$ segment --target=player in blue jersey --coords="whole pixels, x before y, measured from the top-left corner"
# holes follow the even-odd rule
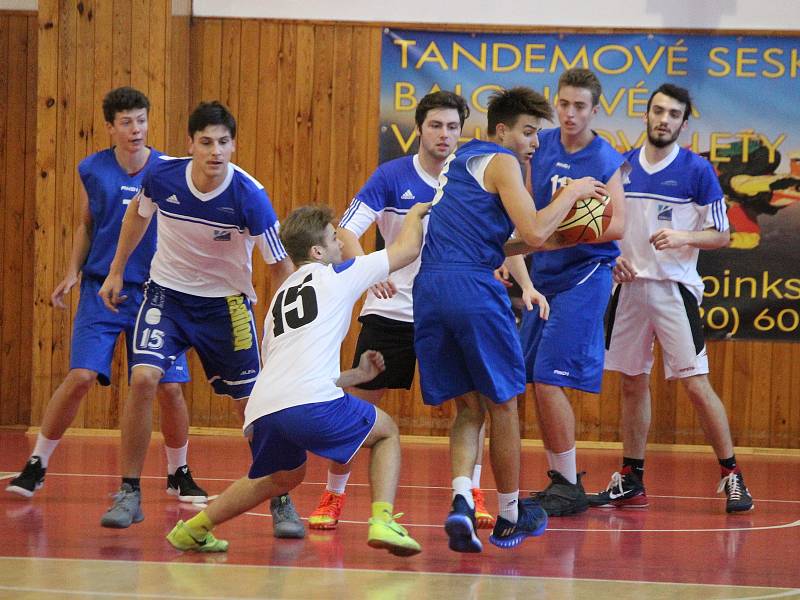
[[[416,107],[415,118],[419,140],[418,154],[395,159],[380,165],[353,199],[339,225],[338,237],[343,243],[343,257],[348,258],[365,254],[358,240],[374,222],[386,244],[391,244],[400,230],[403,219],[411,207],[420,202],[430,202],[435,192],[438,176],[447,157],[455,150],[464,123],[470,112],[464,99],[453,92],[437,91],[424,96]],[[411,389],[417,360],[413,349],[414,328],[411,296],[413,280],[419,268],[418,260],[392,274],[391,279],[376,286],[367,296],[359,318],[361,326],[353,361],[354,369],[364,351],[373,349],[382,353],[387,368],[372,380],[361,384],[352,392],[373,403],[378,403],[388,389]],[[309,515],[308,524],[311,529],[332,529],[336,527],[345,499],[345,490],[351,466],[330,463],[326,488],[316,509]],[[495,519],[486,509],[480,487],[481,455],[473,473],[473,492],[476,503],[476,517],[479,527],[492,528]]]
[[[633,168],[626,186],[626,227],[614,276],[617,283],[609,314],[606,343],[606,369],[621,372],[622,393],[621,416],[623,444],[622,469],[613,475],[606,491],[588,497],[591,505],[609,507],[647,507],[648,501],[643,482],[645,449],[651,414],[649,383],[655,337],[662,348],[666,378],[680,380],[696,410],[702,426],[719,460],[721,476],[718,492],[726,491],[726,512],[739,512],[753,509],[753,502],[737,464],[725,408],[708,379],[708,360],[698,308],[703,296],[703,283],[696,269],[699,249],[711,250],[729,245],[730,233],[723,193],[711,163],[689,150],[678,146],[678,137],[687,127],[692,105],[688,90],[671,84],[663,84],[650,97],[645,118],[647,137],[643,147],[631,150],[625,157]]]
[[[518,502],[520,443],[516,395],[525,390],[524,364],[511,305],[504,287],[492,274],[505,260],[504,247],[515,228],[520,238],[531,248],[541,247],[579,197],[604,196],[605,187],[590,177],[573,182],[549,207],[537,212],[523,182],[523,169],[538,146],[539,121],[553,114],[545,98],[528,88],[515,88],[493,95],[488,106],[488,141],[471,140],[449,157],[439,178],[440,186],[434,198],[419,272],[414,282],[415,349],[418,357],[424,403],[435,406],[456,398],[456,417],[450,434],[453,481],[453,505],[445,524],[451,550],[477,553],[483,548],[476,534],[471,477],[479,450],[479,434],[487,410],[491,416],[491,462],[498,490],[499,515],[489,541],[503,548],[517,546],[526,537],[543,533],[547,518],[539,505],[531,501]],[[536,290],[525,289],[529,310]]]
[[[569,388],[595,393],[600,391],[603,369],[603,319],[611,289],[611,270],[620,250],[614,240],[621,236],[624,225],[623,157],[591,129],[591,122],[598,109],[602,85],[590,70],[577,68],[565,71],[559,79],[556,107],[560,127],[541,132],[539,149],[530,160],[533,194],[537,209],[542,210],[553,202],[555,193],[577,177],[592,176],[606,184],[614,211],[610,226],[595,243],[578,245],[533,254],[530,276],[539,291],[545,295],[550,305],[549,319],[545,320],[533,311],[523,315],[520,334],[524,354],[527,381],[534,384],[539,420],[549,465],[550,486],[537,497],[550,516],[562,516],[587,510],[588,503],[576,469],[574,412],[563,388]],[[529,279],[521,256],[509,259],[509,269],[517,281]]]
[[[125,87],[110,91],[103,100],[103,112],[112,147],[86,157],[79,165],[80,220],[75,232],[66,275],[50,296],[54,307],[66,310],[65,299],[80,278],[80,299],[74,320],[69,371],[47,404],[33,452],[20,475],[12,479],[6,490],[30,498],[43,484],[50,457],[76,415],[81,402],[96,381],[105,386],[110,384],[113,351],[118,337],[124,331],[130,368],[136,304],[142,297],[142,285],[146,281],[155,246],[155,223],[147,231],[146,236],[124,272],[122,293],[130,298],[130,303],[116,315],[106,311],[97,295],[114,253],[125,209],[139,188],[145,171],[161,154],[146,145],[149,104],[147,97],[136,89]],[[186,460],[188,441],[188,415],[180,384],[189,380],[186,359],[182,355],[161,381],[157,391],[168,466],[167,491],[185,501],[206,500],[206,493],[194,482]]]
[[[217,102],[201,103],[189,117],[190,154],[188,158],[159,157],[144,176],[141,190],[132,200],[125,215],[117,249],[99,293],[107,307],[116,313],[125,300],[122,290],[124,269],[157,211],[158,239],[148,282],[135,325],[130,393],[125,403],[121,423],[122,442],[121,465],[124,481],[113,505],[100,521],[104,527],[124,528],[142,519],[139,480],[151,433],[152,398],[157,385],[179,355],[191,347],[195,348],[214,391],[234,398],[241,413],[261,367],[251,306],[256,299],[252,283],[252,250],[257,245],[270,268],[272,286],[280,284],[293,269],[278,236],[278,220],[262,185],[229,161],[235,148],[236,122],[228,110]],[[286,509],[291,520],[289,531],[276,530],[276,534],[302,538],[302,525],[285,497],[272,510]]]
[[[291,212],[281,230],[281,238],[298,269],[279,289],[266,316],[263,344],[265,369],[260,373],[246,410],[245,430],[252,432],[252,463],[248,475],[235,482],[209,507],[185,523],[180,520],[166,538],[177,549],[205,552],[226,552],[229,543],[215,539],[210,529],[251,509],[272,495],[293,489],[302,482],[306,471],[307,451],[346,464],[362,446],[370,448],[370,480],[372,507],[367,542],[372,548],[385,549],[399,557],[420,553],[421,547],[395,519],[393,507],[400,467],[401,453],[398,429],[391,417],[370,403],[346,393],[344,389],[372,379],[384,366],[381,354],[375,351],[365,351],[356,368],[340,372],[341,344],[349,328],[354,304],[365,290],[416,259],[422,242],[422,220],[430,205],[419,202],[409,209],[401,229],[385,250],[343,261],[340,242],[330,221],[333,215],[328,207],[305,206]]]

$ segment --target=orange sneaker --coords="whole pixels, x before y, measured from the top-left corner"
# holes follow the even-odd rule
[[[473,497],[475,504],[475,518],[479,529],[492,529],[495,524],[495,518],[488,511],[485,505],[485,501],[482,490],[478,488],[473,488],[472,491]]]
[[[338,494],[325,490],[318,506],[311,514],[308,519],[308,525],[310,529],[335,529],[344,503],[345,494]]]

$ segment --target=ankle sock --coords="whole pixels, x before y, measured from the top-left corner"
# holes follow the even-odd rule
[[[372,503],[372,518],[386,522],[391,522],[393,518],[393,506],[391,503],[378,501]]]
[[[122,477],[122,484],[129,484],[134,491],[140,491],[140,478],[128,478]]]
[[[45,437],[40,433],[39,433],[31,456],[38,456],[40,460],[42,468],[47,468],[50,457],[56,448],[60,441],[60,439],[51,440]]]
[[[516,523],[518,519],[518,504],[519,490],[511,493],[502,493],[498,492],[498,497],[499,515],[505,519],[512,523]]]
[[[350,473],[341,474],[335,474],[328,470],[326,490],[341,495],[345,494],[346,485],[350,475]]]
[[[188,442],[185,445],[179,448],[171,448],[165,445],[164,448],[168,465],[168,475],[174,475],[179,468],[184,466],[187,464]]]
[[[457,495],[463,496],[470,508],[474,509],[475,506],[472,494],[472,481],[470,477],[464,476],[458,476],[452,480],[453,498]]]

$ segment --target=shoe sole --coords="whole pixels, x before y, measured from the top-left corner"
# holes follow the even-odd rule
[[[101,526],[108,528],[117,529],[124,529],[129,527],[133,524],[141,522],[145,519],[142,513],[133,518],[130,524],[124,524],[120,522],[116,521],[107,521],[101,518]]]
[[[455,552],[468,553],[478,553],[482,551],[482,544],[476,535],[470,519],[464,515],[450,515],[445,522],[445,530],[449,538],[449,548]]]
[[[172,496],[176,496],[180,502],[193,503],[208,502],[208,495],[198,496],[188,496],[180,495],[180,491],[170,487],[166,488],[166,493]]]
[[[504,538],[497,538],[492,535],[489,538],[490,543],[500,548],[507,549],[515,547],[521,544],[527,537],[538,537],[545,533],[548,523],[547,518],[545,518],[533,532],[519,532],[518,534]]]
[[[274,537],[280,539],[303,539],[305,536],[305,531],[304,529],[289,531],[283,531],[276,529],[272,532]]]
[[[755,503],[751,504],[749,508],[735,509],[727,509],[726,507],[726,513],[731,514],[743,513],[748,512],[754,510],[755,506],[754,504]]]
[[[582,505],[577,507],[572,507],[563,510],[550,512],[549,510],[545,509],[545,511],[549,517],[560,517],[569,516],[577,514],[584,512],[590,508],[588,502],[586,505]]]
[[[27,489],[19,486],[14,485],[10,485],[5,488],[6,491],[12,493],[19,495],[26,498],[31,498],[35,493],[38,490],[44,485],[42,484],[38,484],[33,491]]]
[[[416,548],[396,545],[386,541],[377,539],[370,539],[367,543],[371,548],[378,549],[383,549],[396,556],[405,557],[416,555],[421,552],[421,548]]]
[[[338,524],[338,520],[333,522],[313,523],[309,520],[308,525],[309,529],[318,530],[332,530],[336,529]]]

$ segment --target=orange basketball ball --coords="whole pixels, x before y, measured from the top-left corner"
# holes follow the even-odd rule
[[[607,195],[602,200],[590,197],[577,200],[556,230],[560,241],[565,244],[592,242],[600,237],[609,225],[613,212],[610,199]]]

